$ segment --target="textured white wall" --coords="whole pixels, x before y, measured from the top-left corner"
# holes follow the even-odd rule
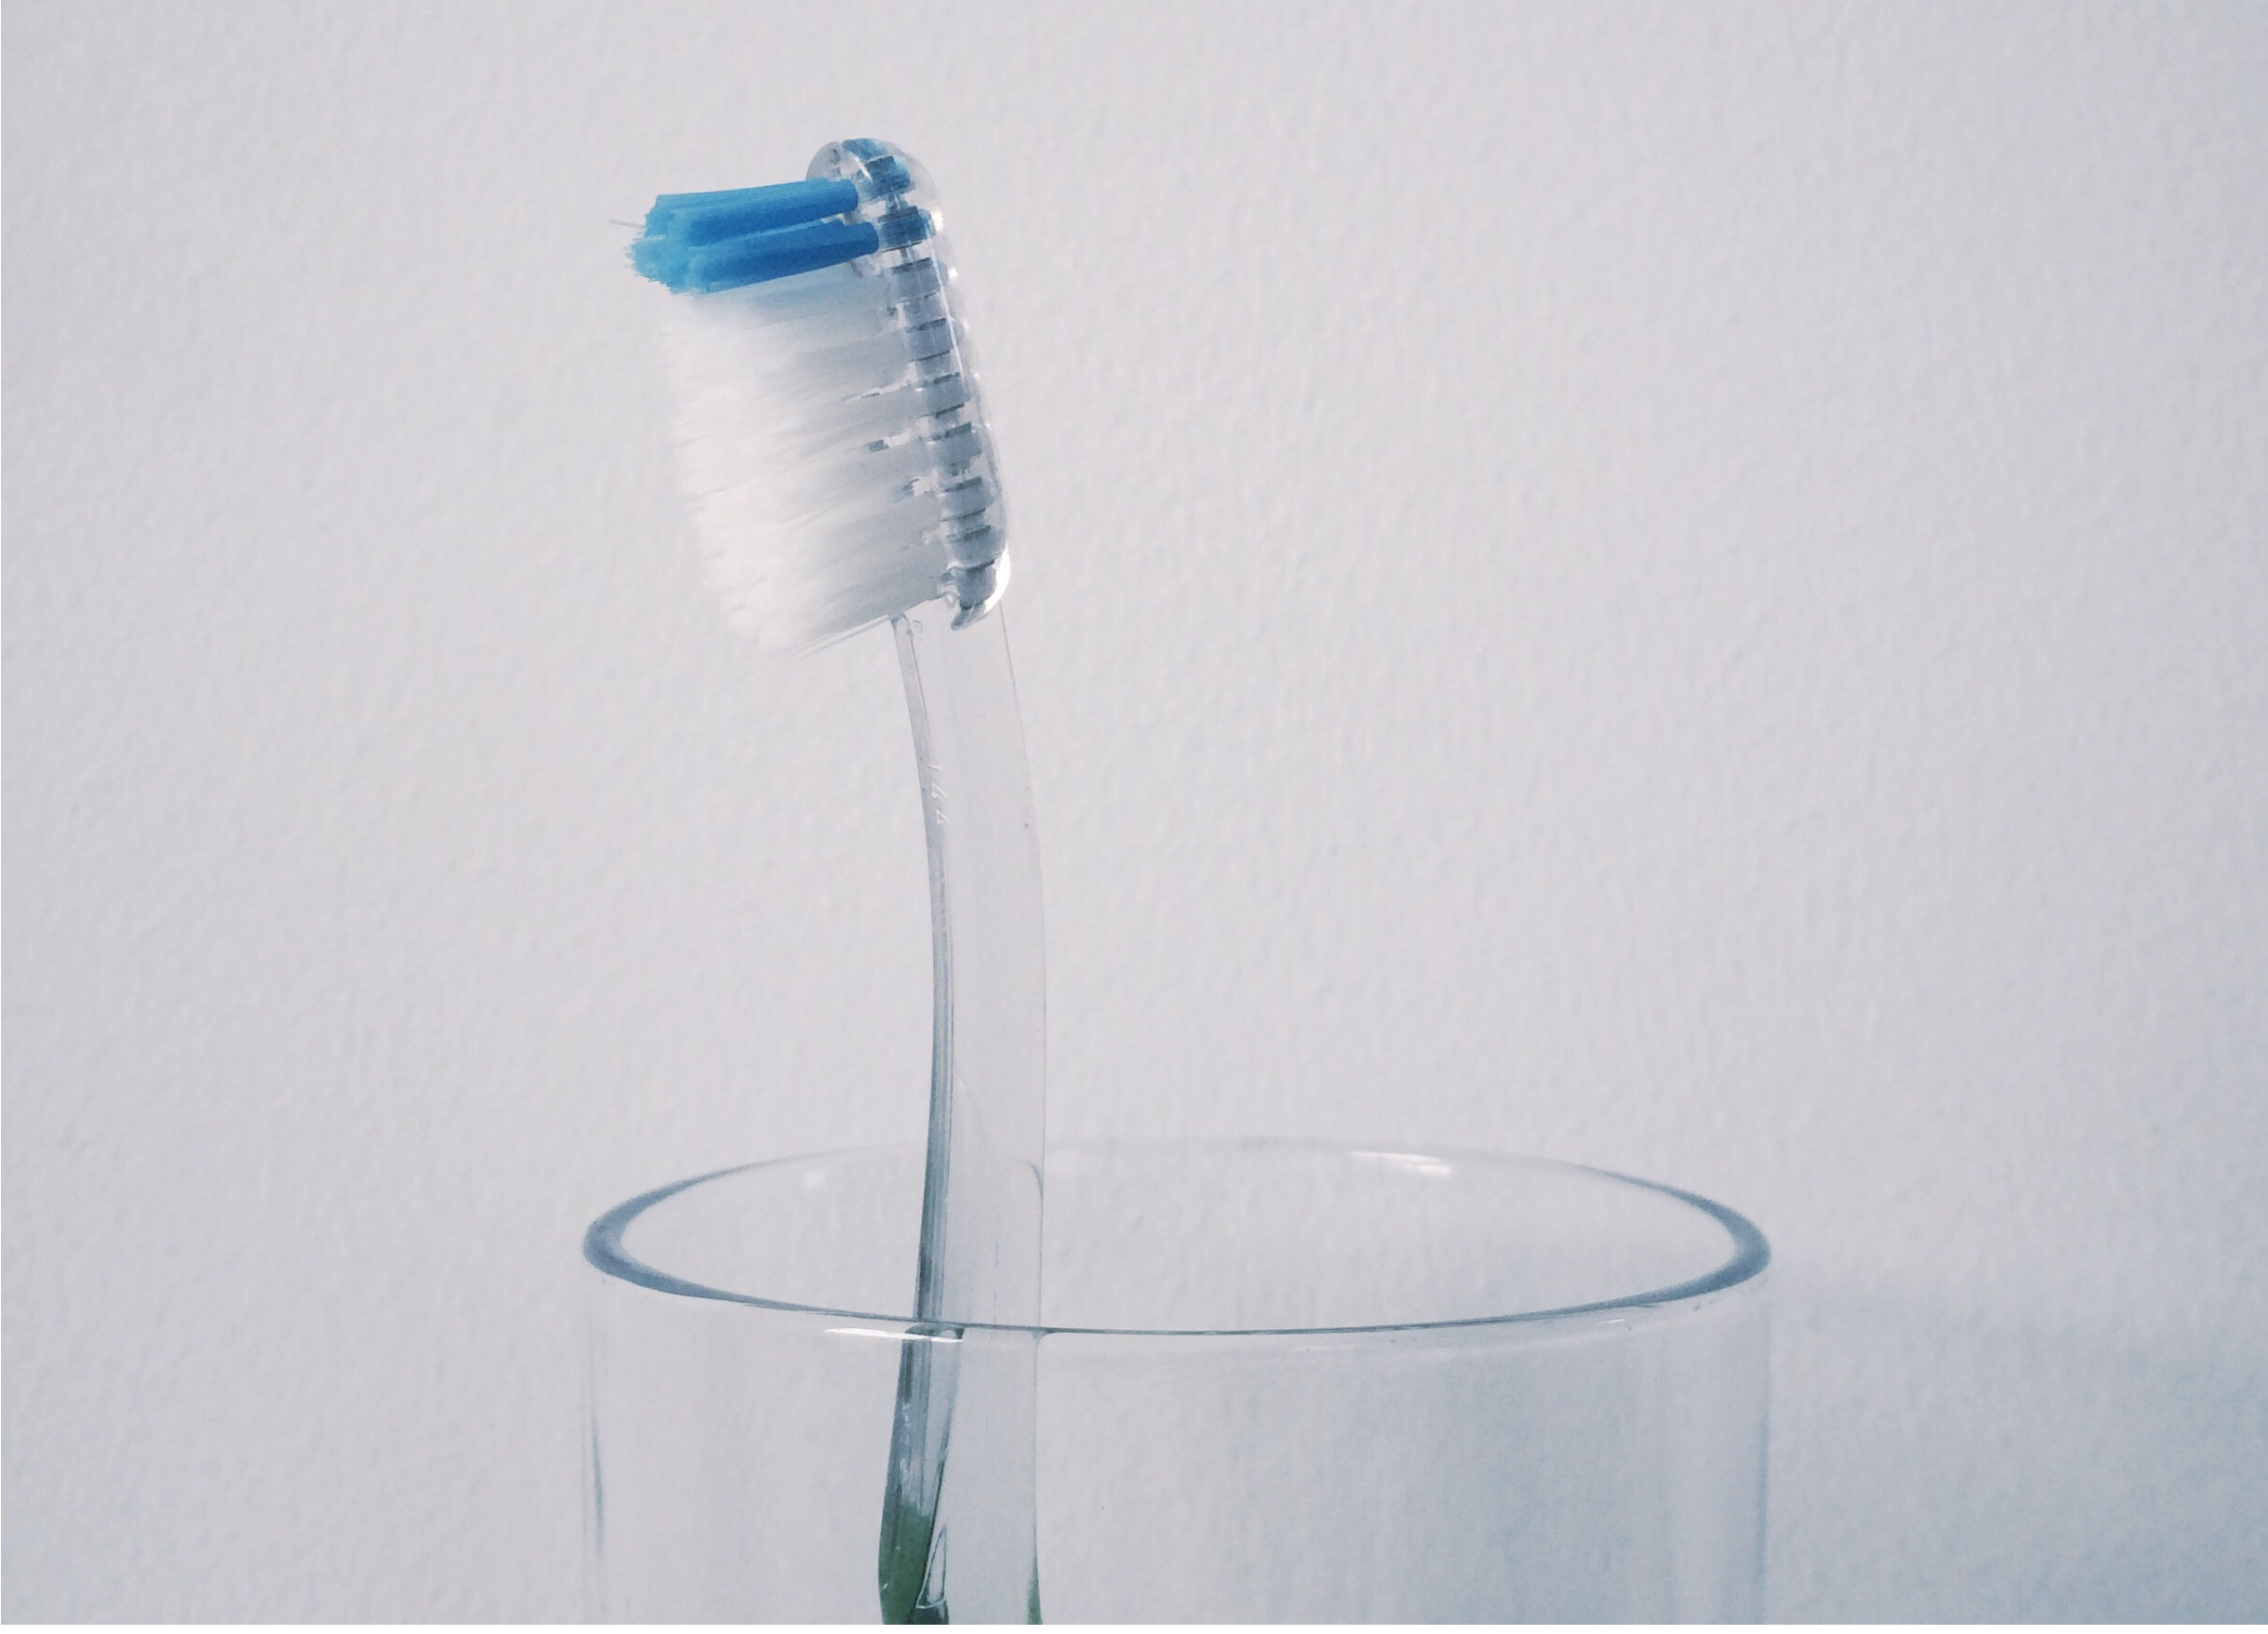
[[[886,134],[927,160],[950,204],[1020,527],[1014,621],[1049,875],[1056,1134],[1288,1132],[1532,1149],[1692,1185],[1751,1211],[1780,1252],[1772,1607],[1799,1618],[2268,1615],[2268,10],[2256,6],[1549,7],[9,4],[6,24],[6,1613],[12,1617],[557,1617],[577,1604],[577,1231],[601,1204],[698,1165],[918,1133],[927,965],[918,824],[887,639],[765,666],[722,629],[673,492],[660,378],[621,226],[657,192],[792,177],[827,138]]]

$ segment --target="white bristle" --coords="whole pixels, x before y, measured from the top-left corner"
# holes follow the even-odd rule
[[[770,649],[796,649],[824,642],[937,597],[951,564],[937,533],[941,520],[935,459],[918,432],[925,408],[887,292],[890,282],[854,263],[712,294],[668,294],[665,330],[676,396],[683,473],[697,508],[698,529],[734,621]]]

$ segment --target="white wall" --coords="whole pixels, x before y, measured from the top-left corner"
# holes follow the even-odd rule
[[[1779,1250],[1772,1607],[1794,1618],[2268,1615],[2268,11],[2255,6],[1381,7],[9,4],[6,21],[6,1614],[14,1618],[566,1616],[577,1606],[577,1230],[601,1204],[698,1165],[918,1133],[927,962],[918,828],[887,638],[766,664],[723,630],[674,495],[647,306],[620,253],[652,193],[791,178],[825,139],[885,134],[927,160],[950,205],[1019,526],[1014,624],[1049,877],[1055,1134],[1292,1132],[1535,1149],[1682,1182],[1749,1210]]]

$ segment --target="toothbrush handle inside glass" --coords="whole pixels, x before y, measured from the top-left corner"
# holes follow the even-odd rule
[[[1044,934],[1029,774],[1003,620],[998,612],[954,630],[951,606],[935,602],[893,619],[912,722],[928,850],[933,933],[934,1051],[914,1316],[901,1354],[878,1565],[885,1621],[1037,1621],[1038,1593],[1034,1524],[1036,1336],[1023,1331],[1040,1322],[1041,1167],[1045,1128]]]

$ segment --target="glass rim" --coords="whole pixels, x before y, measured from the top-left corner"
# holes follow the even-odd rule
[[[1732,1252],[1712,1270],[1676,1283],[1604,1300],[1490,1315],[1416,1322],[1295,1327],[1142,1328],[961,1322],[927,1324],[911,1316],[786,1301],[704,1284],[673,1275],[634,1256],[623,1245],[623,1234],[646,1212],[693,1188],[760,1170],[877,1157],[911,1149],[887,1146],[856,1148],[761,1160],[700,1174],[638,1194],[598,1216],[583,1234],[583,1258],[601,1274],[650,1291],[790,1314],[879,1323],[914,1333],[1002,1332],[1039,1336],[1064,1335],[1133,1338],[1285,1338],[1403,1334],[1535,1325],[1578,1320],[1615,1322],[1720,1295],[1756,1282],[1770,1265],[1771,1250],[1762,1231],[1740,1213],[1698,1193],[1619,1172],[1546,1158],[1450,1148],[1416,1151],[1335,1141],[1251,1138],[1182,1141],[1115,1141],[1059,1149],[1067,1155],[1267,1152],[1547,1170],[1620,1184],[1671,1200],[1706,1216],[1728,1233]]]

